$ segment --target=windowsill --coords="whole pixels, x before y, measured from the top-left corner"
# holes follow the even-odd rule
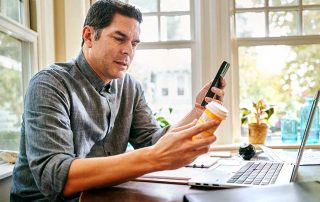
[[[297,149],[299,148],[301,143],[299,138],[298,141],[297,141],[293,143],[287,143],[282,141],[280,136],[274,137],[270,138],[272,137],[267,136],[265,143],[265,146],[275,149]],[[309,144],[307,141],[305,148],[308,149],[320,149],[320,143],[316,144]],[[247,137],[242,137],[241,140],[243,142],[249,141]]]
[[[236,143],[232,144],[227,144],[217,145],[213,145],[210,147],[210,151],[213,151],[238,150],[239,148],[240,143]],[[300,145],[300,144],[296,143],[298,144],[275,144],[270,143],[265,145],[266,146],[273,149],[299,149]],[[308,149],[320,149],[320,144],[316,144],[312,145],[306,145],[305,148]]]
[[[12,176],[14,165],[15,164],[10,164],[0,160],[0,180],[1,180],[10,176]]]

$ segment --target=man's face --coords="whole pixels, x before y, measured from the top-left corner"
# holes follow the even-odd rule
[[[84,28],[83,34],[84,38],[86,33],[91,31],[90,37],[88,37],[90,40],[85,39],[85,41],[87,51],[84,51],[89,64],[98,75],[103,80],[107,83],[113,79],[121,78],[128,69],[128,68],[131,63],[134,56],[136,47],[140,41],[139,39],[140,31],[140,25],[138,21],[133,18],[130,18],[119,14],[115,14],[111,24],[101,30],[101,34],[99,39],[97,40],[94,39],[93,29],[90,27]]]

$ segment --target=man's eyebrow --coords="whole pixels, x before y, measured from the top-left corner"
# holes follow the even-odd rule
[[[128,36],[124,33],[120,31],[115,31],[115,34],[119,35],[124,38],[128,38]],[[133,41],[136,43],[140,43],[140,40],[138,39]]]
[[[115,34],[122,36],[124,38],[128,38],[127,35],[120,31],[115,31]]]

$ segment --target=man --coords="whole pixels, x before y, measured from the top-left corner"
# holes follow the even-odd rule
[[[215,141],[215,136],[193,141],[191,137],[216,125],[216,121],[196,125],[194,120],[199,117],[203,110],[199,105],[209,87],[203,88],[197,97],[196,107],[177,125],[161,129],[156,122],[150,109],[146,103],[141,86],[130,75],[125,74],[133,58],[136,47],[139,42],[140,26],[142,20],[141,13],[132,6],[114,1],[103,0],[95,3],[89,10],[82,32],[83,44],[81,52],[75,60],[67,63],[54,64],[35,75],[30,82],[25,98],[25,104],[19,157],[14,170],[11,197],[12,201],[27,200],[59,201],[75,197],[82,191],[98,187],[115,185],[135,178],[149,172],[170,169],[176,169],[189,163],[199,155],[207,152],[209,145]],[[128,142],[132,144],[136,150],[125,153]],[[213,90],[222,100],[223,90],[215,88]],[[206,97],[207,101],[213,100]],[[223,87],[225,82],[222,78]]]

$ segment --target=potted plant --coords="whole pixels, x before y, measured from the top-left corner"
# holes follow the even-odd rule
[[[254,144],[264,144],[267,135],[268,127],[267,123],[270,118],[273,114],[275,109],[271,106],[267,105],[265,101],[261,99],[256,102],[252,102],[252,109],[245,108],[241,108],[241,123],[242,125],[248,123],[249,135],[249,143]]]

